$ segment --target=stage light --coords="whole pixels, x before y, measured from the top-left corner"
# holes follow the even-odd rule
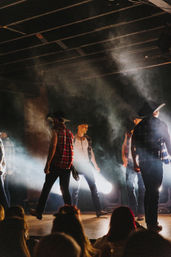
[[[56,183],[55,186],[52,190],[51,192],[62,196],[62,193],[60,189],[59,182],[56,186]]]
[[[95,175],[95,179],[98,191],[104,194],[109,194],[112,190],[113,187],[111,183],[106,180],[99,172],[98,174],[95,170],[94,175]]]
[[[158,192],[161,192],[163,188],[162,185],[161,185],[158,190],[160,191]]]

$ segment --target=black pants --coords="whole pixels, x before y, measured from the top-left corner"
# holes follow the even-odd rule
[[[101,211],[101,207],[100,203],[99,196],[96,185],[92,169],[90,166],[85,173],[85,171],[83,172],[77,170],[79,174],[79,175],[83,175],[87,182],[91,192],[93,203],[95,207],[96,212],[99,213],[97,212]],[[75,183],[73,187],[72,196],[72,204],[77,206],[78,200],[79,189],[80,185],[80,181],[76,183]]]
[[[57,178],[59,177],[60,183],[60,188],[62,193],[63,199],[65,204],[71,204],[71,198],[69,190],[70,171],[71,170],[57,170],[57,171],[46,174],[45,181],[42,190],[37,207],[36,209],[39,214],[42,214],[45,208],[46,202],[51,189]]]
[[[158,209],[159,193],[159,189],[161,185],[163,176],[163,166],[162,161],[157,159],[152,159],[154,160],[142,161],[140,163],[140,167],[145,187],[144,207],[145,209],[145,217],[147,225],[147,227],[150,226],[156,226],[158,222]]]

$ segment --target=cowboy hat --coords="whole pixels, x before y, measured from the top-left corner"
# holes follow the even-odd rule
[[[143,118],[144,117],[152,115],[154,112],[159,111],[164,105],[165,107],[165,103],[160,104],[153,101],[147,101],[149,102],[145,102],[142,107],[139,111],[138,113],[139,117]]]
[[[47,115],[47,119],[49,120],[53,120],[56,119],[60,122],[65,123],[66,122],[68,122],[71,121],[63,117],[65,116],[64,113],[58,111],[56,112],[50,113]]]

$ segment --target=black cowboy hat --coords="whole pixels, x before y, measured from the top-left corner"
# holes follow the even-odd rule
[[[139,111],[138,113],[139,117],[140,118],[141,118],[152,115],[154,112],[159,111],[164,105],[165,107],[165,103],[157,103],[153,101],[147,101],[149,102],[145,102],[142,107]]]
[[[65,118],[65,114],[64,113],[60,111],[55,111],[57,112],[52,112],[47,115],[47,119],[53,119],[51,120],[56,119],[57,119],[61,122],[63,123],[71,121]]]

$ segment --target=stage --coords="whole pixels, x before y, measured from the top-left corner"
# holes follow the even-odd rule
[[[110,213],[104,216],[97,218],[93,212],[85,212],[81,214],[81,219],[83,223],[86,234],[87,235],[89,239],[95,239],[104,235],[108,230],[109,223],[110,219]],[[36,237],[42,236],[47,234],[51,232],[52,223],[54,218],[52,214],[44,214],[42,220],[38,220],[34,217],[29,215],[26,215],[26,219],[28,223],[29,227],[29,235],[32,236],[38,236]],[[159,223],[163,226],[163,230],[159,233],[163,236],[167,238],[171,238],[171,214],[159,214]],[[139,224],[145,227],[145,223],[144,220],[140,222],[139,223]]]

